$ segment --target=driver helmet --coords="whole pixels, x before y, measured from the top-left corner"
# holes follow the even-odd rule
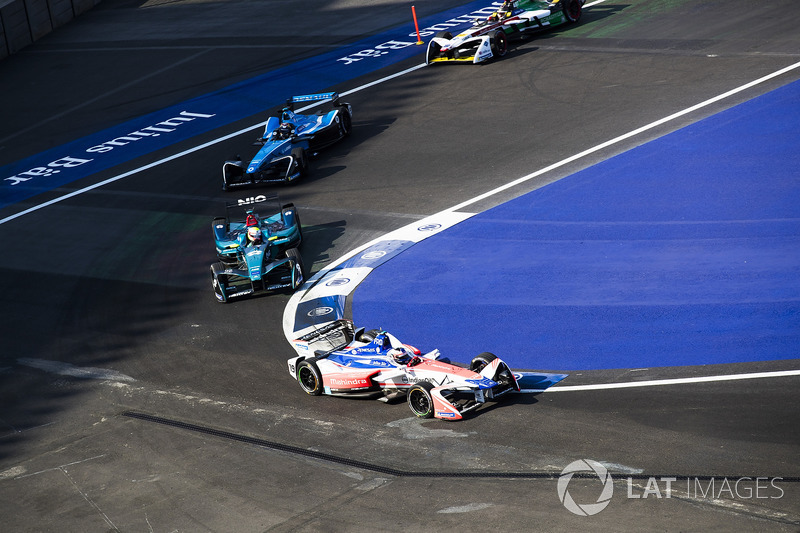
[[[392,348],[388,353],[393,359],[396,362],[400,364],[406,364],[412,359],[412,355],[408,349],[404,347]]]
[[[294,128],[292,124],[287,122],[283,122],[276,130],[276,134],[279,139],[286,139],[290,138],[293,132]]]
[[[247,237],[249,241],[254,242],[261,241],[262,233],[260,228],[256,226],[250,226],[247,231]]]

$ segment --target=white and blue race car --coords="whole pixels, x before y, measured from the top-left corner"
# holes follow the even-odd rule
[[[426,55],[426,64],[441,63],[471,63],[476,64],[503,57],[508,51],[509,40],[513,38],[523,38],[528,35],[563,24],[579,22],[585,0],[506,0],[498,10],[487,18],[476,20],[473,26],[455,36],[445,31],[439,32],[428,44]]]
[[[299,355],[288,360],[289,372],[298,382],[303,391],[312,396],[322,395],[375,398],[386,402],[405,397],[412,412],[419,418],[436,418],[446,420],[461,420],[464,414],[479,407],[488,401],[495,401],[507,394],[523,392],[538,393],[567,376],[563,374],[545,374],[511,371],[506,363],[491,353],[485,352],[473,357],[468,367],[452,363],[436,349],[424,354],[384,330],[372,330],[356,329],[350,320],[340,319],[324,325],[293,341],[293,346]]]
[[[340,102],[338,92],[330,92],[309,95],[295,96],[289,99],[278,117],[268,117],[263,134],[255,142],[262,147],[248,164],[240,159],[224,161],[223,168],[223,190],[264,183],[288,183],[302,178],[308,171],[308,157],[320,150],[348,136],[352,128],[352,107],[349,103]],[[294,112],[295,103],[326,102],[331,103],[331,109],[327,111],[320,110],[310,116]]]

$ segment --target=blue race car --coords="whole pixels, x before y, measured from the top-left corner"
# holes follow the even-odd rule
[[[301,226],[297,210],[292,203],[281,205],[277,196],[257,196],[252,200],[226,205],[226,216],[213,218],[212,229],[219,261],[211,265],[212,285],[216,299],[224,304],[233,299],[261,292],[288,288],[294,291],[304,282],[305,270],[298,247],[302,240]],[[259,216],[252,204],[273,201],[278,213],[265,217]],[[231,212],[239,210],[240,214],[231,216]]]
[[[331,92],[292,97],[288,100],[279,117],[268,117],[263,134],[255,143],[262,146],[247,166],[241,159],[225,161],[223,165],[223,190],[262,183],[288,183],[300,179],[307,173],[309,156],[349,135],[352,128],[352,109],[351,104],[340,102],[338,93]],[[305,115],[294,112],[295,103],[329,101],[333,109],[326,112],[321,110],[312,115]]]

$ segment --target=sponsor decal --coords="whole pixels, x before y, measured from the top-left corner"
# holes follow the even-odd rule
[[[364,386],[369,384],[368,380],[364,378],[339,378],[332,377],[330,380],[330,385],[349,386]]]
[[[436,411],[436,415],[437,417],[448,418],[452,418],[456,416],[455,413],[454,413],[447,411]]]
[[[324,306],[313,309],[306,314],[310,317],[315,317],[324,316],[333,312],[335,310],[331,307]]]
[[[244,199],[237,199],[237,205],[240,206],[252,204],[266,201],[267,197],[264,195],[260,195],[256,196],[252,196]]]
[[[372,48],[365,49],[338,59],[336,61],[349,65],[367,59],[373,59],[382,57],[396,50],[400,50],[412,46],[416,46],[416,32],[408,34],[409,40],[392,40],[376,45]],[[482,19],[495,12],[502,2],[493,2],[492,6],[483,8],[461,16],[421,29],[419,33],[420,37],[429,37],[434,35],[440,31],[450,30],[456,27],[474,23],[475,20]]]
[[[157,137],[171,133],[183,124],[201,118],[211,118],[216,114],[205,114],[182,111],[179,115],[135,131],[123,136],[117,137],[86,149],[84,153],[93,155],[89,158],[82,154],[79,158],[71,155],[65,156],[50,162],[42,166],[38,166],[3,179],[12,186],[37,178],[46,178],[64,171],[77,167],[95,160],[95,154],[104,154],[132,143]]]
[[[348,284],[351,280],[348,278],[337,278],[330,281],[325,284],[327,286],[340,286]]]
[[[254,291],[251,289],[250,289],[238,292],[229,295],[229,298],[232,298],[252,294]]]
[[[433,224],[429,224],[423,225],[417,228],[418,231],[423,231],[427,232],[434,231],[441,228],[442,226],[441,224],[435,223]]]
[[[365,254],[361,256],[362,259],[369,260],[377,259],[382,257],[386,255],[387,251],[378,250],[380,251],[372,251]]]

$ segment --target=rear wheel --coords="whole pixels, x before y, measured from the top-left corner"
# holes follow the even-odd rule
[[[500,58],[506,55],[508,50],[508,40],[507,36],[503,30],[497,30],[492,37],[490,46],[494,58]]]
[[[322,394],[323,386],[320,372],[318,367],[313,360],[303,360],[298,364],[296,372],[297,380],[304,392],[313,396],[318,396]]]
[[[580,0],[562,0],[562,9],[567,21],[573,23],[578,22],[581,16],[582,12],[582,6]]]
[[[416,417],[425,419],[432,418],[434,414],[433,399],[431,393],[433,386],[427,382],[420,382],[413,385],[408,391],[407,400],[410,408]]]
[[[375,338],[381,331],[377,329],[372,329],[365,332],[360,335],[356,340],[367,343],[372,342]]]
[[[489,352],[483,352],[472,359],[469,369],[474,372],[479,373],[488,365],[494,360],[497,359],[497,356]]]

